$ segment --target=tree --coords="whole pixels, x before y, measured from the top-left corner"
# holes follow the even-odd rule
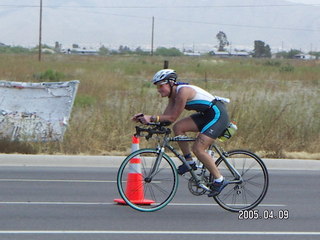
[[[309,51],[309,54],[315,56],[317,60],[318,59],[320,58],[320,52],[311,51],[310,53]]]
[[[270,58],[272,57],[271,50],[270,46],[268,45],[266,45],[265,48],[265,57]]]
[[[99,54],[102,55],[106,55],[110,54],[110,50],[103,45],[99,48]]]
[[[299,50],[295,49],[291,49],[288,53],[287,58],[292,59],[296,56],[295,55],[303,53]]]
[[[156,49],[155,54],[155,55],[168,56],[179,56],[183,55],[179,49],[172,47],[174,48],[170,48],[160,47]]]
[[[286,51],[280,51],[282,52],[277,52],[276,54],[276,58],[287,58],[288,54]]]
[[[139,55],[148,55],[151,53],[144,51],[141,47],[137,47],[135,50],[135,53]]]
[[[118,51],[119,54],[128,54],[132,53],[131,49],[127,46],[120,45]]]
[[[29,53],[33,51],[31,50],[30,49],[19,46],[13,46],[15,47],[8,46],[4,45],[6,46],[1,46],[0,49],[0,53]]]
[[[254,42],[254,52],[253,57],[262,58],[260,57],[265,57],[270,58],[271,56],[271,49],[269,45],[265,45],[265,43],[263,41],[257,40],[255,41]]]
[[[218,31],[220,32],[216,35],[216,39],[217,38],[219,42],[219,46],[218,51],[225,51],[225,46],[228,46],[229,44],[228,39],[227,41],[227,37],[225,33],[221,31]]]
[[[61,47],[62,45],[57,41],[56,40],[54,49],[56,52],[60,52],[61,51]]]

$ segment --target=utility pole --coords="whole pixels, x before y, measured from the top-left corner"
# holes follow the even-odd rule
[[[42,40],[42,0],[40,0],[40,13],[39,28],[39,49],[38,58],[39,62],[41,62],[42,46],[41,47],[42,43],[41,44]]]
[[[153,47],[154,43],[154,15],[152,18],[152,30],[151,45],[151,56],[153,56],[153,49],[154,45]]]

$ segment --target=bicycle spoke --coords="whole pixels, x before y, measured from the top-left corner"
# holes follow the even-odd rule
[[[246,172],[245,168],[246,162],[246,158],[243,162],[242,167],[241,176],[242,176],[246,173],[245,170]]]
[[[162,195],[168,196],[169,192],[164,188],[156,184],[151,183],[151,185],[155,187],[158,191],[159,192],[164,194]]]
[[[152,199],[156,202],[155,203],[157,202],[156,194],[154,192],[152,187],[147,186],[145,190],[145,194],[147,195],[147,191],[149,191],[151,198]]]
[[[248,202],[246,193],[244,188],[243,187],[242,196],[242,202],[243,204],[247,204]]]
[[[253,169],[253,167],[257,165],[257,163],[256,162],[252,162],[246,170],[242,169],[245,171],[243,171],[242,176],[248,172]]]
[[[255,173],[257,174],[251,176],[251,177],[245,179],[250,180],[251,180],[255,178],[263,177],[263,173],[259,172]]]
[[[253,199],[254,199],[258,196],[256,195],[252,192],[252,191],[245,187],[243,187],[245,193],[246,193]]]
[[[251,184],[251,185],[259,188],[262,189],[261,187],[263,187],[263,184],[248,180],[246,180],[246,184]]]

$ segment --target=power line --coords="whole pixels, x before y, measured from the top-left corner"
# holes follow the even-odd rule
[[[43,5],[43,8],[80,8],[103,9],[174,9],[193,8],[191,9],[198,8],[254,8],[277,7],[307,7],[320,6],[320,4],[305,4],[293,3],[291,4],[263,4],[259,5],[255,4],[243,5],[191,5],[183,6],[185,5],[169,6],[95,6],[91,5],[81,6],[71,5],[67,6],[63,5]],[[17,8],[37,8],[40,6],[38,5],[32,5],[28,4],[28,5],[6,4],[0,4],[0,7]]]
[[[211,6],[213,5],[207,6],[163,6],[159,7],[153,6],[56,6],[52,5],[42,6],[44,8],[55,8],[53,9],[60,8],[70,10],[73,8],[79,8],[87,10],[90,8],[93,9],[117,9],[132,8],[136,9],[141,8],[192,8],[225,7],[236,7],[234,8],[243,7],[265,7],[270,6],[268,7],[289,6],[309,6],[311,5],[297,4],[285,4],[279,5],[271,4],[269,5],[265,4],[263,5],[227,5]],[[161,17],[156,19],[174,22],[179,22],[199,24],[217,25],[221,26],[238,27],[248,28],[265,29],[283,30],[296,31],[312,31],[310,32],[317,31],[312,29],[298,28],[281,27],[263,26],[250,25],[232,24],[200,21],[192,20],[179,19],[163,18]],[[147,19],[149,20],[151,18],[144,16],[136,16],[123,14],[109,13],[104,12],[90,11],[90,13],[96,14],[100,14],[113,16],[134,18]],[[39,8],[39,5],[8,5],[0,4],[0,7],[28,8]],[[320,4],[315,4],[319,6]]]
[[[248,28],[265,29],[283,30],[294,31],[308,31],[313,32],[318,30],[302,28],[279,27],[275,26],[275,27],[270,26],[266,26],[248,25],[222,23],[214,22],[209,22],[192,20],[188,19],[189,20],[183,19],[166,18],[160,17],[156,17],[156,19],[161,20],[173,22],[177,22],[190,23],[196,24],[217,25],[221,26],[238,27]],[[149,21],[151,17],[143,16],[137,16],[124,14],[110,13],[94,11],[90,11],[89,13],[100,14],[106,16],[110,16],[123,17],[132,18],[143,19]]]
[[[247,25],[234,24],[220,23],[209,22],[197,21],[187,20],[177,19],[161,18],[157,18],[160,19],[170,21],[190,23],[202,24],[217,25],[221,26],[240,27],[250,28],[267,29],[283,30],[298,31],[312,31],[310,32],[317,31],[318,30],[299,28],[280,27],[265,26]]]

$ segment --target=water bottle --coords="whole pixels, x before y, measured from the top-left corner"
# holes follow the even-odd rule
[[[229,139],[234,135],[237,130],[237,127],[235,122],[230,122],[230,123],[227,128],[223,133],[218,139],[222,142],[223,142]]]

